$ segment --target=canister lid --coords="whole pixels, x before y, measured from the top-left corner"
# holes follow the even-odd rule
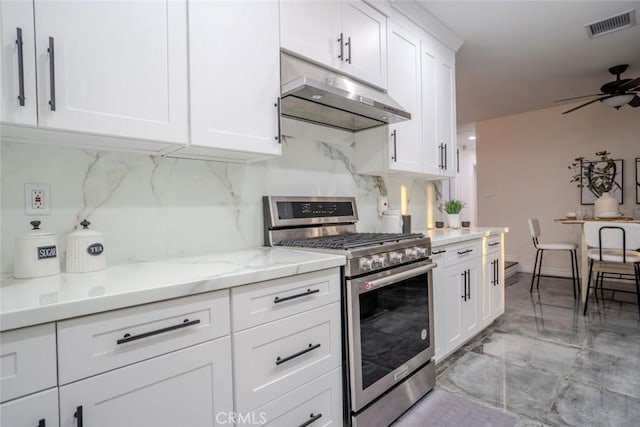
[[[68,236],[73,237],[101,237],[102,233],[97,231],[91,230],[88,228],[91,223],[85,219],[79,224],[82,226],[82,229],[78,229],[68,234]]]
[[[39,228],[42,221],[35,220],[30,222],[32,228],[31,232],[21,235],[16,238],[21,239],[36,238],[49,237],[55,237],[54,233],[47,232]]]

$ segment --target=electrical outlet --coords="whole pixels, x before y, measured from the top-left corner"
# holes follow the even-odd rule
[[[25,184],[25,215],[49,215],[51,207],[50,192],[50,188],[48,184]]]

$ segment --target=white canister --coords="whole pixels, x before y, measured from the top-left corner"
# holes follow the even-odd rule
[[[403,226],[402,216],[399,210],[388,210],[383,213],[382,220],[382,231],[386,233],[401,233]]]
[[[30,278],[54,275],[60,273],[60,265],[58,256],[57,239],[56,234],[46,232],[40,229],[41,221],[31,221],[32,228],[31,232],[15,238],[14,257],[14,278]]]
[[[104,243],[102,233],[88,229],[90,223],[85,219],[80,224],[83,228],[72,232],[67,235],[66,242],[66,271],[69,273],[79,273],[97,271],[106,268],[106,257],[104,251]]]

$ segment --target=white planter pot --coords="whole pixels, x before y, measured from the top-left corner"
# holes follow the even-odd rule
[[[605,216],[610,216],[618,214],[619,210],[619,206],[617,200],[607,192],[605,192],[594,202],[594,214],[596,217]]]
[[[448,224],[449,228],[460,228],[460,214],[447,214]]]

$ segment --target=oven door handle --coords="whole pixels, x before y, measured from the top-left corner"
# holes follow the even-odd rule
[[[409,278],[423,274],[428,272],[434,269],[438,264],[432,263],[427,265],[405,271],[406,272],[398,273],[393,275],[378,279],[368,281],[364,282],[370,286],[367,286],[367,291],[375,289],[408,279]]]

